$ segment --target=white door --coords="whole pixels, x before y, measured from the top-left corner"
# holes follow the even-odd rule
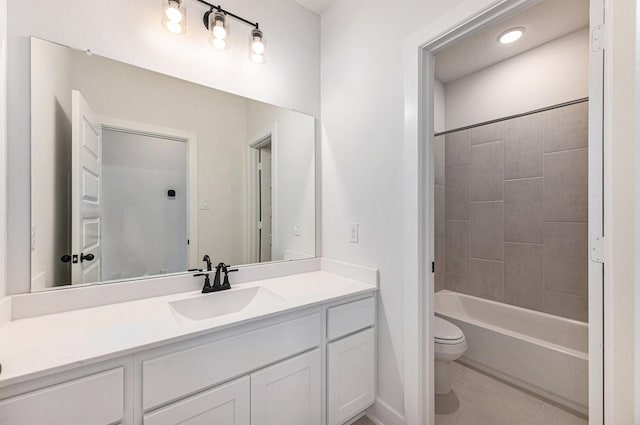
[[[212,389],[144,416],[144,425],[250,425],[250,378],[246,376],[230,383]]]
[[[328,425],[340,425],[355,415],[363,411],[375,402],[375,362],[374,329],[370,328],[356,334],[328,344],[327,352],[328,400]]]
[[[77,284],[101,281],[101,185],[102,163],[102,136],[101,127],[91,109],[80,92],[73,90],[72,95],[72,213],[72,284]]]
[[[251,425],[321,425],[321,374],[320,353],[317,349],[310,352],[285,361],[251,374]]]

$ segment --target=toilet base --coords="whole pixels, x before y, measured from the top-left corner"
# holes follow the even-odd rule
[[[436,360],[434,370],[435,368],[435,393],[438,395],[444,395],[449,394],[452,390],[450,379],[449,369],[450,361],[440,361]]]

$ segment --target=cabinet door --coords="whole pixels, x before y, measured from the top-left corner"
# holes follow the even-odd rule
[[[251,425],[321,425],[321,366],[319,348],[310,352],[306,353],[251,374]]]
[[[328,381],[328,415],[329,425],[337,425],[342,424],[371,405],[375,400],[375,348],[374,329],[370,328],[353,335],[328,344],[327,355],[328,367],[327,371]]]
[[[124,368],[120,367],[114,369],[56,385],[1,401],[0,406],[0,425],[85,425],[89,424],[102,425],[121,423],[124,417]]]
[[[226,384],[222,385],[159,410],[153,413],[144,416],[144,425],[250,425],[250,380],[248,376]]]

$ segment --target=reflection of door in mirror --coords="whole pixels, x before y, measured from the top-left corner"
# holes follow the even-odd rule
[[[271,138],[258,149],[258,158],[259,162],[258,166],[259,186],[259,222],[257,228],[259,233],[258,237],[259,243],[259,262],[271,261],[272,235],[272,181],[271,142]]]
[[[102,130],[97,118],[80,92],[73,90],[72,95],[72,127],[71,218],[72,241],[71,246],[71,284],[98,282],[102,280],[101,266],[102,258],[102,155]]]

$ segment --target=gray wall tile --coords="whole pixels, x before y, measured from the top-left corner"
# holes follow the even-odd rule
[[[505,181],[505,242],[543,243],[543,207],[542,203],[543,195],[543,178],[534,178],[530,179]]]
[[[504,248],[505,278],[505,302],[518,306],[539,311],[543,311],[543,246],[535,244],[505,243]]]
[[[504,262],[489,261],[471,258],[470,262],[469,285],[468,294],[496,301],[504,301]]]
[[[585,322],[588,322],[588,300],[586,297],[578,296],[547,290],[545,290],[544,305],[544,312],[555,315]]]
[[[436,292],[440,290],[445,289],[445,242],[444,238],[435,238],[435,260],[436,266],[434,279],[435,281],[435,290]]]
[[[434,190],[434,214],[435,236],[437,238],[445,238],[445,186],[441,185],[435,185]]]
[[[542,117],[538,114],[513,119],[505,122],[504,138],[505,160],[505,179],[511,179],[535,177],[541,177],[543,174],[543,142]]]
[[[545,155],[544,202],[544,215],[545,221],[569,221],[584,222],[588,221],[588,149],[582,149],[559,152]]]
[[[503,140],[504,134],[504,123],[502,122],[495,123],[473,128],[470,131],[470,139],[471,145]]]
[[[441,185],[445,185],[445,136],[439,136],[434,139],[434,154],[435,156],[434,161],[435,183]]]
[[[446,223],[445,266],[447,272],[465,275],[469,273],[469,221],[451,221],[447,220]]]
[[[470,193],[471,201],[498,201],[503,200],[504,166],[504,145],[502,141],[496,141],[472,146],[471,151],[471,191]]]
[[[453,291],[463,293],[468,293],[469,279],[468,275],[461,275],[447,272],[445,275],[445,289]]]
[[[478,203],[471,203],[470,210],[470,256],[474,258],[490,260],[503,260],[504,238],[504,206],[503,202],[482,202]]]
[[[578,104],[551,110],[543,113],[544,149],[544,153],[580,148],[588,146],[588,102]]]
[[[575,295],[588,296],[588,223],[544,223],[544,246],[543,250],[544,272],[544,287],[548,290],[552,290]]]
[[[466,130],[445,135],[445,166],[448,167],[470,164],[470,132]]]
[[[445,196],[445,215],[447,220],[468,220],[469,216],[470,166],[469,165],[446,168],[446,175]]]

